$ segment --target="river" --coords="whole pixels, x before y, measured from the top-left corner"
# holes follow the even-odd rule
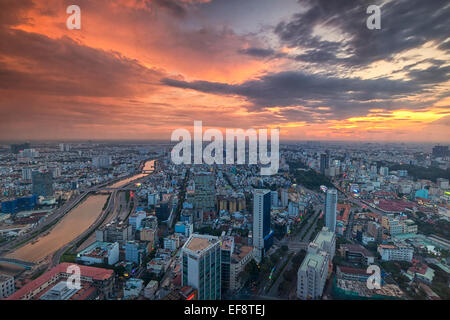
[[[97,194],[99,195],[90,195],[82,202],[65,215],[50,231],[49,233],[39,237],[37,242],[30,242],[8,255],[8,257],[34,262],[38,262],[42,260],[79,236],[91,226],[101,214],[103,207],[107,201],[108,195]],[[138,174],[126,179],[124,179],[111,185],[112,188],[119,188],[129,183],[134,180],[141,178],[154,170],[154,160],[150,160],[145,163],[143,170],[144,173]],[[0,270],[5,269],[2,264]]]

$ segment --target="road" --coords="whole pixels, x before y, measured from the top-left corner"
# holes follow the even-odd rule
[[[289,249],[288,253],[294,253],[292,257],[302,249],[306,250],[309,243],[309,239],[314,231],[318,220],[317,218],[322,210],[317,210],[314,214],[310,216],[301,230],[298,235],[294,236],[289,239],[284,239],[276,244],[280,246],[287,245]],[[283,273],[292,268],[292,259],[290,259],[279,275],[275,282],[267,293],[267,296],[274,297],[278,297],[278,290],[279,286],[283,280]],[[277,268],[281,268],[284,264],[289,256],[287,255],[277,264]],[[270,284],[269,280],[266,285]]]

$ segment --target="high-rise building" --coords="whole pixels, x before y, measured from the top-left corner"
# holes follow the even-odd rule
[[[336,240],[335,233],[324,226],[321,231],[318,233],[313,242],[309,243],[307,254],[298,270],[297,295],[301,300],[315,299],[320,298],[322,295],[330,264],[335,254]]]
[[[195,189],[193,201],[194,209],[196,210],[211,211],[215,210],[215,176],[208,172],[203,172],[195,175],[194,180]]]
[[[325,175],[325,170],[329,168],[329,164],[330,160],[328,150],[325,154],[321,154],[320,157],[320,170],[321,174]]]
[[[99,168],[103,168],[108,167],[111,165],[112,161],[111,156],[104,155],[100,155],[92,158],[92,163],[93,167]]]
[[[388,176],[389,174],[389,168],[387,167],[380,167],[379,172],[381,176]]]
[[[275,208],[279,206],[278,197],[278,192],[276,191],[271,191],[271,207]]]
[[[232,257],[234,249],[234,237],[228,236],[223,236],[221,240],[221,287],[222,293],[226,293],[230,288],[230,281],[231,269]]]
[[[286,207],[288,206],[289,198],[289,194],[288,189],[281,189],[281,205],[282,207]]]
[[[253,231],[252,235],[253,239],[253,245],[256,249],[256,259],[259,263],[264,255],[264,254],[271,246],[273,242],[273,232],[270,228],[271,221],[270,220],[271,198],[271,194],[270,190],[262,189],[255,189],[253,193]]]
[[[30,147],[30,143],[26,142],[27,143],[19,144],[13,144],[10,146],[11,150],[12,153],[17,154],[21,151],[25,149],[29,149]]]
[[[52,173],[48,171],[44,172],[43,172],[36,171],[32,172],[32,191],[34,195],[39,196],[46,196],[44,197],[52,196],[54,192],[53,187],[53,180]]]
[[[28,181],[32,179],[32,168],[23,168],[22,171],[22,179]]]
[[[332,189],[327,190],[326,196],[325,213],[325,224],[328,229],[334,232],[336,228],[336,224],[337,202],[337,198],[338,198],[336,189],[332,188]]]
[[[439,157],[447,157],[449,154],[449,147],[447,146],[442,146],[436,145],[438,146],[433,147],[432,152],[432,156],[436,158]]]
[[[198,300],[221,300],[221,248],[219,238],[214,236],[194,234],[186,241],[182,249],[182,286],[190,286],[198,290]]]

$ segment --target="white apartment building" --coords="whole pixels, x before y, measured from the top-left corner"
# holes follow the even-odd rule
[[[321,297],[323,292],[324,287],[328,273],[329,265],[335,254],[336,240],[335,233],[331,231],[326,227],[323,227],[322,229],[315,238],[309,245],[307,254],[298,271],[297,294],[297,298],[304,300],[317,299]]]
[[[380,244],[377,249],[378,253],[380,254],[383,261],[406,261],[411,262],[413,256],[414,248],[406,244],[400,244],[390,245]]]

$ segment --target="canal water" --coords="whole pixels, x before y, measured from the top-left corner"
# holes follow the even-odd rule
[[[8,255],[8,257],[34,262],[38,262],[73,240],[79,236],[93,224],[100,215],[109,195],[90,195],[81,203],[65,215],[50,231],[50,232],[39,237],[37,242],[30,242]],[[118,188],[127,184],[146,175],[154,169],[154,160],[146,162],[143,169],[144,173],[138,174],[132,177],[117,182],[109,187]],[[4,265],[0,265],[0,271],[4,270]]]

